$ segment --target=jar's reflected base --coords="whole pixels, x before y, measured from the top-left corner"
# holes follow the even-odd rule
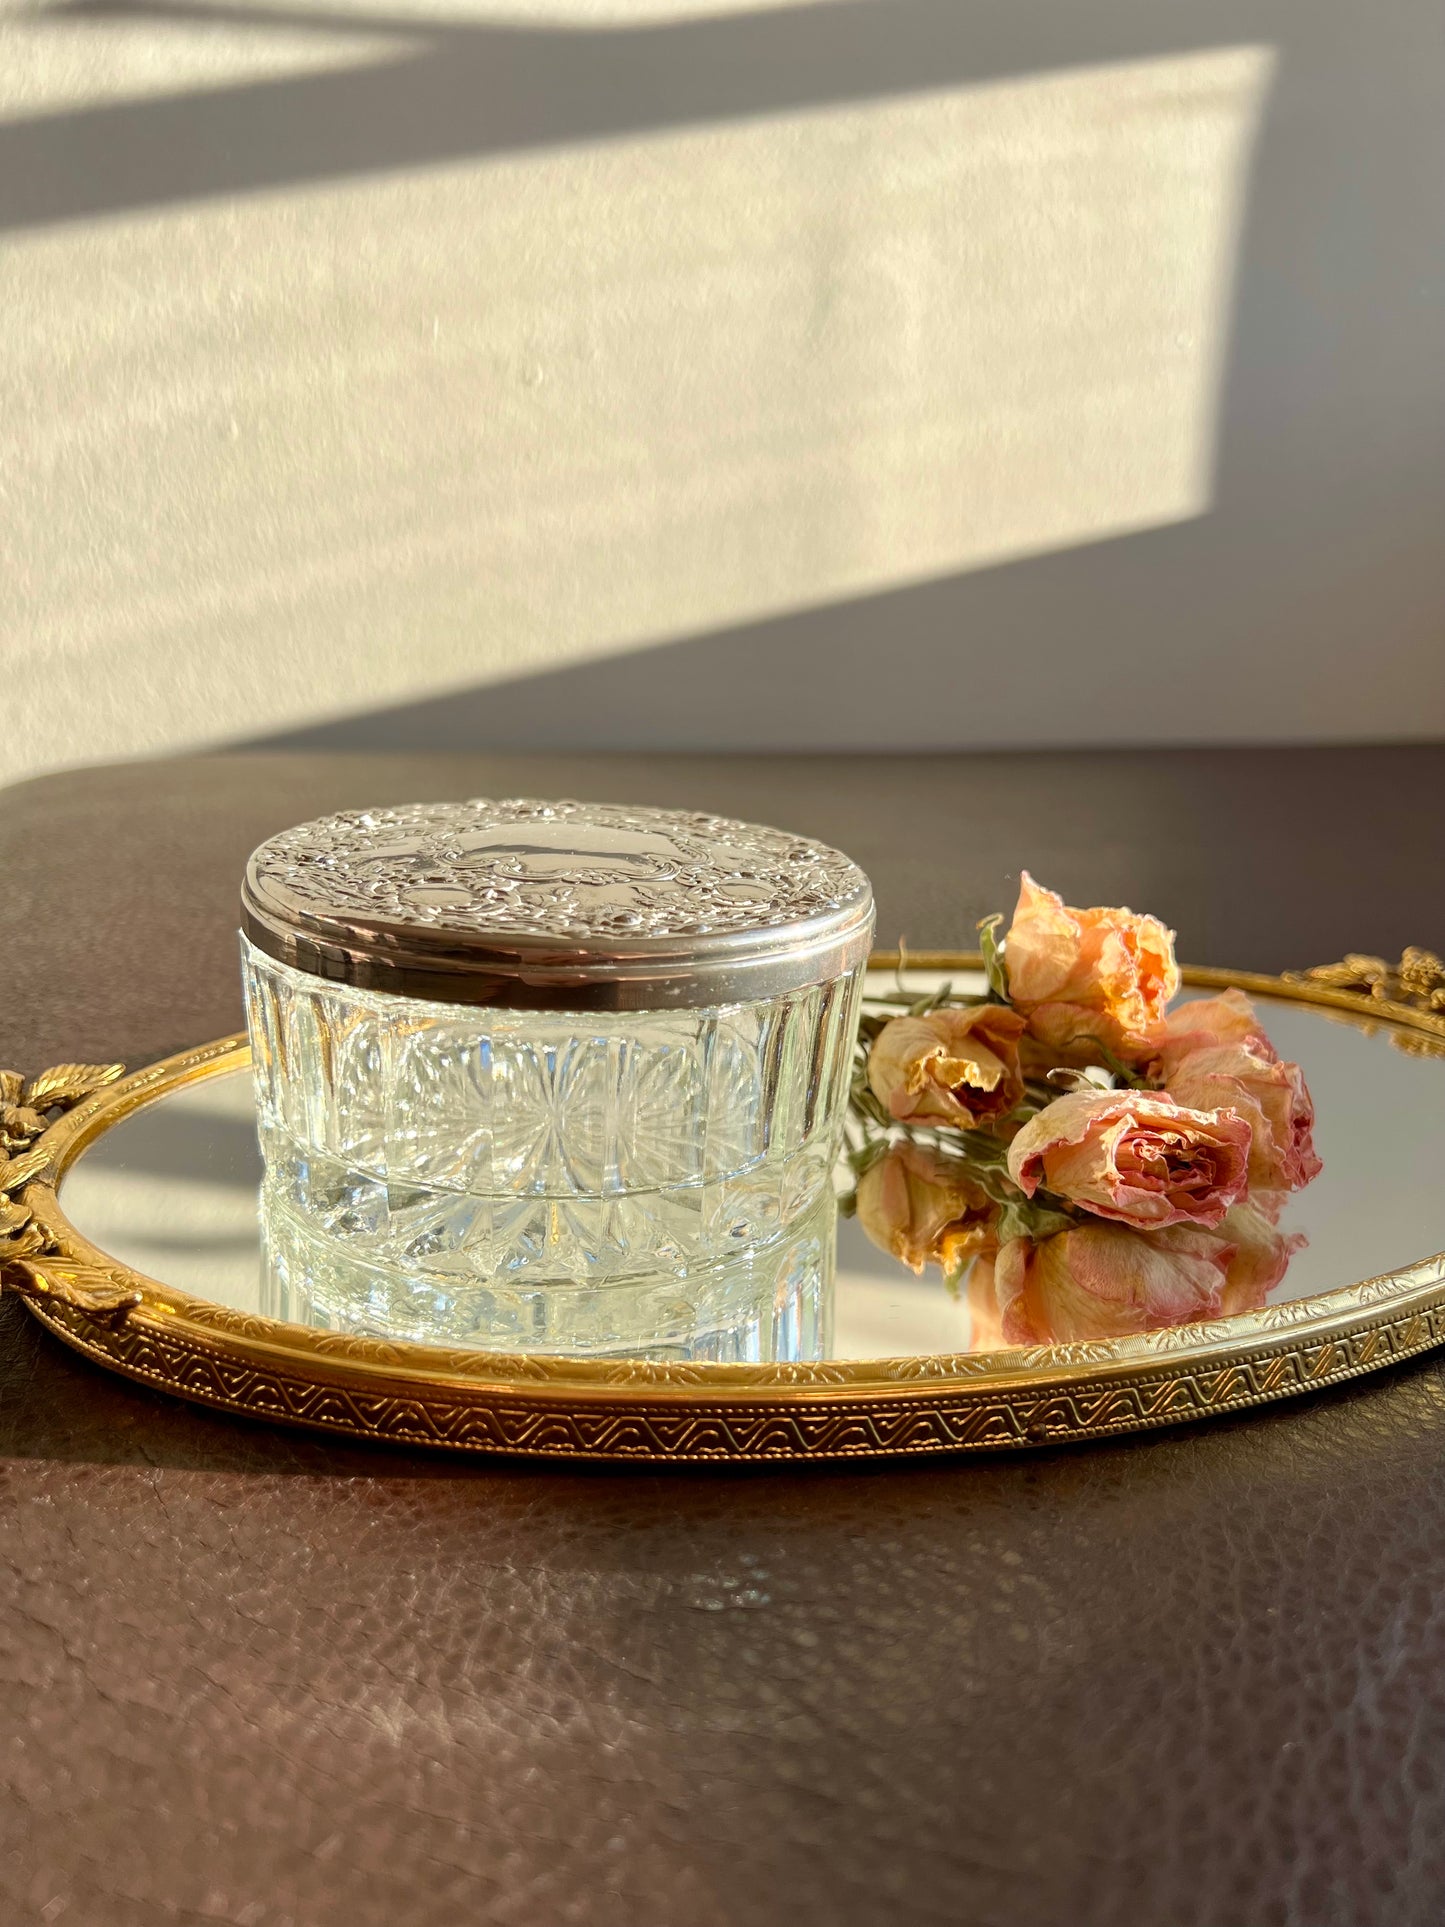
[[[831,1355],[837,1210],[831,1193],[779,1238],[685,1273],[644,1276],[601,1284],[555,1283],[530,1286],[469,1278],[454,1280],[364,1262],[298,1218],[268,1187],[262,1194],[262,1310],[267,1316],[320,1329],[417,1343],[604,1359],[628,1357],[653,1361],[733,1362],[814,1361]]]

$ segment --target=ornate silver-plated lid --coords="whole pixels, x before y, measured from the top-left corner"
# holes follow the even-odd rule
[[[326,979],[433,1001],[539,1009],[653,1009],[761,999],[840,975],[866,960],[873,929],[872,888],[857,864],[822,843],[763,826],[703,814],[562,801],[480,800],[346,812],[293,828],[264,842],[249,859],[242,891],[242,926],[254,945],[290,966]]]

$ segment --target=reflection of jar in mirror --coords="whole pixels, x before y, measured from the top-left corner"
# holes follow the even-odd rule
[[[831,1268],[832,1183],[873,912],[867,878],[837,851],[781,832],[700,815],[577,804],[487,801],[348,813],[281,834],[253,853],[243,889],[244,964],[262,1143],[267,1237],[295,1317],[383,1335],[512,1349],[721,1358],[818,1355],[820,1282]]]

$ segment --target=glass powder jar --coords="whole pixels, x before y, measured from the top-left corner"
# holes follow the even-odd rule
[[[243,958],[265,1173],[263,1218],[275,1314],[356,1332],[497,1349],[738,1359],[819,1356],[825,1344],[834,1211],[832,1185],[874,906],[866,876],[836,850],[777,830],[704,815],[565,802],[479,801],[344,813],[279,834],[252,854],[243,886]]]

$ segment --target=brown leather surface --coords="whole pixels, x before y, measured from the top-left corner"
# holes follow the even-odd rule
[[[464,1927],[738,1927],[967,1922],[1022,1927],[1435,1927],[1445,1907],[1445,1373],[1435,1361],[1227,1423],[1084,1449],[873,1470],[661,1473],[474,1464],[335,1444],[189,1408],[92,1370],[7,1302],[0,1313],[0,1922],[88,1927]],[[876,873],[886,921],[921,944],[960,942],[1021,859],[1072,894],[1157,908],[1182,927],[1191,958],[1266,968],[1443,937],[1439,809],[1445,750],[1114,757],[741,763],[717,759],[203,759],[51,779],[0,796],[0,1063],[115,1054],[137,1062],[236,1025],[231,901],[244,851],[271,827],[348,802],[506,789],[677,800],[768,816],[837,838]]]

